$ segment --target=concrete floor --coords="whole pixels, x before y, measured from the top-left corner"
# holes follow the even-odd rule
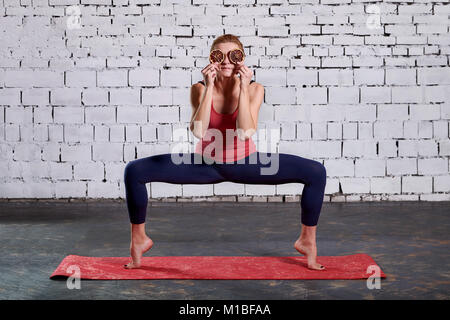
[[[0,299],[231,299],[279,299],[283,300],[314,299],[450,299],[449,244],[450,202],[383,202],[361,203],[324,203],[318,229],[318,255],[340,255],[363,253],[370,254],[388,276],[381,281],[381,289],[368,290],[365,280],[125,280],[114,281],[81,280],[81,290],[68,290],[65,280],[49,280],[50,275],[66,255],[73,254],[91,256],[128,256],[130,233],[125,202],[111,201],[79,202],[0,202]],[[300,231],[300,203],[234,203],[230,202],[172,203],[148,202],[147,231],[156,244],[145,256],[180,255],[281,256],[298,254],[292,246]]]

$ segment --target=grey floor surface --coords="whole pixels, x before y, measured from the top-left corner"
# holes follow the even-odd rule
[[[106,280],[81,280],[81,290],[68,290],[65,280],[49,280],[50,275],[66,255],[73,254],[89,256],[128,256],[130,235],[127,209],[124,202],[102,200],[97,202],[0,202],[0,299],[221,299],[280,299],[284,300],[319,299],[450,299],[450,249],[450,202],[402,202],[324,203],[318,228],[317,241],[319,255],[335,256],[359,253],[366,253],[372,256],[388,277],[381,280],[381,288],[369,290],[365,280]],[[267,256],[290,256],[298,254],[292,246],[300,232],[300,203],[254,203],[207,202],[203,203],[148,203],[147,232],[156,244],[145,256],[184,255]]]

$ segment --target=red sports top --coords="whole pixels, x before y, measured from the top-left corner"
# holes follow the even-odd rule
[[[211,105],[210,120],[209,125],[204,137],[196,143],[195,153],[203,154],[203,156],[214,159],[216,162],[220,160],[224,162],[231,162],[239,160],[246,157],[250,154],[257,151],[255,143],[251,137],[247,140],[244,141],[238,138],[236,130],[236,120],[238,112],[238,108],[231,114],[225,114],[219,113],[213,108],[213,101]],[[227,128],[229,137],[227,139]],[[220,135],[221,139],[216,138]]]

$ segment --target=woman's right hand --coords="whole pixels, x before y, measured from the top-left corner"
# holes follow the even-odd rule
[[[219,70],[218,63],[218,62],[214,63],[211,63],[204,68],[201,72],[203,74],[205,85],[206,83],[206,87],[213,86],[214,84],[214,80],[216,79],[218,70]]]

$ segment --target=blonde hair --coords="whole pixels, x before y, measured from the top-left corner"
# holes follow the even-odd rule
[[[241,50],[245,53],[243,46],[241,42],[238,37],[232,34],[224,34],[215,39],[213,43],[212,44],[210,51],[214,50],[213,49],[217,44],[224,43],[232,42],[238,45]]]

